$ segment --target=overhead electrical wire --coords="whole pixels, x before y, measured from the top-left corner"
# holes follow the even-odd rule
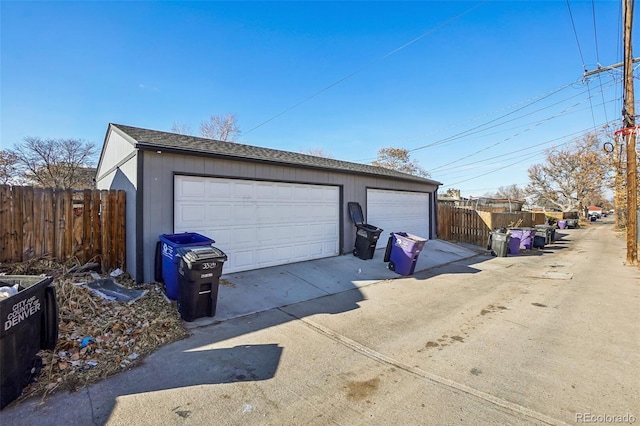
[[[500,142],[495,143],[473,153],[446,164],[430,170],[430,172],[437,171],[444,172],[444,175],[459,175],[468,171],[474,168],[483,168],[503,163],[501,161],[489,163],[500,158],[509,158],[513,160],[517,158],[518,160],[507,165],[479,174],[473,173],[471,177],[468,173],[458,178],[469,177],[466,179],[458,180],[450,184],[444,185],[443,188],[450,187],[494,173],[519,164],[524,161],[528,160],[537,156],[546,151],[546,149],[532,153],[521,154],[513,157],[513,154],[524,151],[528,151],[537,146],[547,145],[552,142],[545,142],[507,153],[502,154],[476,161],[447,168],[446,166],[456,163],[464,159],[488,150],[516,136],[516,134]],[[588,94],[587,98],[593,124],[591,131],[598,131],[598,128],[603,129],[612,124],[608,118],[606,105],[611,102],[617,102],[617,98],[607,103],[604,94],[611,86],[610,84],[606,89],[601,77],[599,74],[598,79],[599,93],[595,94],[601,97],[601,105],[604,111],[605,123],[597,127],[596,122],[593,100],[594,96],[591,92],[591,87],[588,80],[582,79],[586,87]],[[566,1],[583,69],[586,73],[586,67],[584,57],[577,32],[570,5],[568,0]],[[595,10],[595,6],[592,0],[592,13],[595,43],[595,48],[598,67],[600,63]],[[558,116],[574,107],[570,107],[555,115]],[[616,86],[620,83],[615,79],[613,85]],[[577,135],[586,131],[580,131],[573,134]],[[567,141],[559,146],[565,145],[571,141]],[[566,135],[562,138],[570,137],[572,135]],[[468,166],[476,166],[471,168]]]
[[[454,164],[462,160],[478,154],[503,143],[519,135],[519,133],[491,145],[466,156],[462,157],[450,162],[428,170],[432,173],[441,169],[449,165]],[[538,121],[539,122],[532,123],[532,127],[537,127],[543,123],[562,116],[568,111],[585,102],[583,100],[571,106],[556,114]],[[524,115],[508,120],[500,125],[523,118],[524,117],[548,108],[548,106],[546,107]],[[576,95],[555,103],[551,106],[559,104],[580,95]],[[531,130],[531,127],[522,131],[525,132]],[[491,126],[496,128],[497,126]]]
[[[366,69],[410,46],[429,35],[454,22],[477,8],[489,0],[483,0],[463,12],[425,32],[412,40],[393,50],[378,58],[373,60],[322,89],[306,97],[284,110],[247,131],[243,132],[245,136],[266,124],[276,119],[306,102],[325,92]]]
[[[566,2],[569,14],[570,19],[575,37],[576,41],[584,72],[586,72],[587,71],[586,66],[582,52],[574,21],[570,5],[569,0],[566,0]]]
[[[596,54],[596,60],[599,65],[600,63],[598,41],[596,20],[595,5],[594,0],[591,1],[592,6],[593,30],[594,32],[594,43]],[[602,87],[602,76],[598,73],[598,82]],[[603,108],[603,112],[605,116],[605,120],[608,121],[607,112],[606,108]],[[595,125],[595,114],[592,108],[592,117]],[[604,95],[601,90],[601,94],[604,103]]]
[[[475,176],[467,179],[449,184],[444,187],[449,187],[472,180],[494,173],[504,170],[504,169],[521,163],[525,160],[532,158],[533,158],[539,155],[538,153],[535,154],[522,160],[517,161],[500,168],[495,169]]]
[[[469,133],[482,128],[501,119],[509,116],[528,107],[557,93],[569,87],[575,83],[571,83],[554,90],[556,91],[549,92],[543,96],[538,98],[534,101],[526,105],[516,109],[508,113],[487,122],[464,131],[432,143],[419,147],[410,149],[409,152],[413,152],[425,149],[431,147],[443,144],[453,139],[456,139]],[[509,120],[506,122],[513,121],[514,120]],[[492,126],[491,128],[496,126]]]
[[[576,135],[583,134],[589,131],[589,129],[584,129],[569,135],[567,135],[541,143],[508,153],[498,155],[491,157],[472,163],[468,163],[467,165],[459,166],[450,171],[443,173],[442,176],[453,175],[465,172],[472,169],[464,168],[470,164],[485,163],[484,166],[496,164],[501,164],[499,163],[491,163],[487,164],[488,161],[491,161],[501,157],[507,157],[515,153],[528,150],[540,146],[550,144],[562,139],[566,139]],[[545,149],[538,150],[533,153],[527,153],[512,157],[508,160],[514,160],[512,159],[532,155],[524,159],[527,160],[545,152],[551,148],[543,148]],[[572,142],[573,138],[562,143],[553,146],[553,149],[566,145]],[[466,176],[476,177],[481,177],[489,173],[484,173],[479,175],[475,174],[471,176],[471,174],[466,174],[458,177],[458,179]],[[604,123],[601,127],[603,128],[614,123]],[[506,168],[518,163],[514,163],[507,166],[504,166],[499,169],[503,169]]]
[[[571,134],[541,143],[507,153],[483,159],[483,160],[456,167],[451,171],[443,173],[443,176],[466,172],[471,169],[465,167],[472,164],[485,163],[484,166],[495,164],[493,163],[486,164],[487,161],[491,161],[501,157],[507,157],[515,153],[528,150],[540,146],[548,144],[577,135],[582,134],[589,131],[589,129],[584,129]],[[523,156],[530,156],[524,159],[527,160],[545,152],[550,148],[546,148],[532,153],[528,153],[511,158],[511,160],[515,158],[519,158]],[[572,142],[573,138],[555,146],[554,144],[554,148],[560,147]],[[482,173],[481,175],[473,174],[470,179],[481,177],[490,173]],[[605,122],[599,127],[604,128],[615,123]],[[517,162],[500,168],[510,167],[519,163]],[[445,186],[447,187],[462,182],[458,182],[451,184]],[[471,174],[467,174],[459,177],[459,178],[469,176]]]
[[[430,174],[431,173],[449,165],[454,164],[458,162],[467,158],[471,157],[495,147],[504,143],[518,136],[522,133],[527,132],[540,125],[555,118],[559,117],[564,114],[568,111],[574,108],[585,101],[581,101],[565,109],[559,113],[553,116],[544,119],[537,122],[532,126],[524,130],[520,133],[517,133],[506,138],[501,141],[496,142],[490,145],[465,156],[459,158],[443,165],[430,169],[429,170]]]
[[[521,160],[516,161],[501,167],[484,173],[478,174],[474,174],[467,179],[462,180],[449,184],[443,186],[443,188],[452,187],[452,186],[485,176],[492,173],[500,171],[512,166],[517,165],[525,160],[528,160],[534,158],[544,152],[548,149],[543,149],[532,153],[523,154],[527,156],[527,157]],[[567,135],[560,138],[545,142],[539,145],[551,143],[558,139],[566,138],[572,136],[572,135]],[[557,148],[568,144],[573,140],[569,140],[556,146],[553,148]],[[573,135],[584,134],[589,129],[585,129],[574,133]],[[500,155],[487,159],[482,161],[488,161],[504,155]],[[600,127],[604,127],[614,123],[605,123]],[[458,177],[462,178],[470,175],[469,174]],[[510,159],[519,158],[523,156],[521,155]],[[532,146],[524,149],[530,149],[536,146]],[[470,169],[462,170],[459,172],[463,172]]]
[[[585,93],[590,93],[587,90],[536,110],[490,126],[489,125],[499,120],[512,115],[533,105],[578,83],[584,84],[581,79],[575,81],[543,94],[498,110],[491,113],[484,114],[469,120],[432,132],[431,133],[438,133],[448,129],[458,127],[463,124],[474,121],[480,118],[493,115],[497,112],[507,110],[524,102],[528,102],[527,104],[501,116],[455,134],[435,141],[420,147],[408,149],[409,153],[438,146],[442,146],[451,143],[460,143],[468,141],[469,136],[480,134],[490,129],[496,128],[508,123],[545,110],[551,106],[558,105],[571,99],[581,96]],[[375,158],[359,159],[358,162],[366,162],[374,160]],[[548,121],[550,118],[542,119],[541,122]],[[551,118],[557,118],[556,115]],[[483,135],[488,137],[488,134]]]
[[[528,150],[545,145],[553,143],[560,140],[584,134],[585,130],[580,130],[575,132],[564,136],[549,140],[512,151],[505,153],[500,154],[472,162],[449,168],[444,168],[439,171],[444,175],[450,174],[452,170],[454,171],[467,166],[476,164],[481,163],[495,159],[509,156],[513,154]]]

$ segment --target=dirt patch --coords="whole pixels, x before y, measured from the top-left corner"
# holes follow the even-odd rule
[[[497,305],[490,304],[492,305],[489,305],[483,309],[482,309],[480,314],[483,315],[490,314],[488,313],[496,312],[500,310],[506,310],[507,308],[503,306],[499,305],[495,306]]]
[[[233,288],[236,288],[236,284],[225,279],[220,278],[219,280],[219,284],[225,286]]]
[[[431,341],[430,341],[426,343],[425,347],[428,348],[438,347],[439,345],[438,343]]]
[[[367,381],[363,381],[359,382],[353,381],[348,382],[346,386],[347,390],[347,398],[351,400],[364,400],[369,397],[376,392],[379,386],[380,378],[375,378]]]

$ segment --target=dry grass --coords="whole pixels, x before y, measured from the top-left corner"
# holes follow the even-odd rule
[[[59,314],[59,337],[55,350],[43,350],[38,353],[44,365],[36,381],[26,386],[18,401],[37,396],[44,398],[53,392],[61,390],[74,391],[133,367],[145,357],[163,345],[185,338],[190,334],[183,326],[175,303],[166,298],[163,288],[157,284],[138,285],[125,274],[114,279],[117,283],[128,288],[146,290],[146,294],[134,302],[124,302],[110,301],[91,292],[83,283],[95,280],[90,273],[75,275],[66,273],[71,265],[55,263],[45,258],[20,264],[0,266],[0,272],[15,275],[37,275],[44,274],[53,277]]]

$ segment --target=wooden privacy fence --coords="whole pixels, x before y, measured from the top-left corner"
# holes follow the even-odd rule
[[[112,190],[71,190],[0,185],[0,262],[20,262],[35,258],[50,257],[62,262],[74,257],[84,264],[89,261],[100,263],[104,271],[117,268],[125,269],[126,248],[125,239],[125,192]]]
[[[487,244],[488,237],[490,228],[485,223],[477,211],[440,204],[438,204],[438,237],[444,240],[469,243],[480,246]]]
[[[546,218],[544,213],[525,212],[503,213],[479,211],[439,204],[438,207],[438,237],[444,240],[469,243],[480,246],[485,246],[488,241],[489,232],[494,229],[508,227],[533,227],[537,224],[541,224],[545,223]]]

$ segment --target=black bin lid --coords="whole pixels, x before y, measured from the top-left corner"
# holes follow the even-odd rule
[[[360,204],[356,202],[348,202],[348,209],[352,220],[356,225],[360,224],[364,224],[364,218],[362,210]]]

